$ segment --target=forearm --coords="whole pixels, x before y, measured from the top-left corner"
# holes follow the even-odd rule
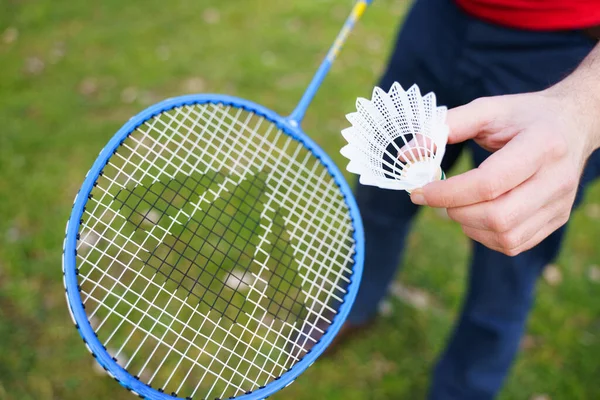
[[[576,69],[575,71],[562,81],[548,90],[548,92],[562,99],[565,105],[574,117],[578,119],[585,131],[586,137],[589,140],[587,144],[589,153],[596,149],[600,148],[600,42]]]

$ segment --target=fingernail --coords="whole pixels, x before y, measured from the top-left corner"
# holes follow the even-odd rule
[[[415,189],[415,190],[411,192],[411,200],[414,204],[421,205],[427,205],[422,189]]]

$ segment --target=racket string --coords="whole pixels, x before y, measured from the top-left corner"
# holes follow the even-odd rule
[[[143,163],[135,163],[131,162],[131,157],[137,153],[132,151],[126,159],[121,156],[121,154],[116,153],[114,154],[125,160],[125,163],[130,165],[134,167],[134,172],[138,170],[142,171],[142,177],[146,173],[146,169],[142,169]],[[115,183],[119,187],[123,186],[113,180],[111,180],[107,190],[104,191],[101,201],[96,204],[101,205],[105,199],[107,195],[110,197],[110,190]],[[154,148],[156,144],[160,143],[160,137],[163,135],[159,135],[159,140],[150,140],[152,146],[147,154],[143,155],[142,159],[151,166],[151,164],[147,157],[151,152]],[[152,129],[161,118],[152,119],[148,125]],[[129,177],[134,174],[128,174],[124,173],[125,164],[121,169],[116,171],[118,171],[117,178],[122,172],[125,176]],[[158,244],[164,240],[164,234],[160,239],[155,237]],[[213,110],[213,112],[211,115],[211,119],[216,117],[216,110]],[[143,246],[139,246],[136,252],[136,254],[144,248]],[[111,228],[112,226],[112,222],[106,225],[106,229]],[[176,109],[177,115],[181,114],[181,109]],[[147,137],[149,131],[145,132],[143,138],[149,138]],[[90,215],[94,215],[95,209],[90,212]],[[166,229],[165,234],[172,228],[172,224],[167,231]],[[137,141],[138,145],[142,144],[143,141]],[[136,184],[141,185],[141,182],[136,180]],[[110,175],[104,174],[103,179]],[[97,185],[97,188],[102,188],[102,185]],[[206,133],[206,129],[204,129],[202,133]],[[110,209],[106,207],[105,212]],[[221,122],[224,118],[224,113],[221,120]],[[158,180],[155,176],[153,180]],[[118,215],[120,214],[115,214],[115,218]],[[111,292],[108,290],[107,295]],[[101,222],[99,219],[97,222]],[[118,234],[121,232],[115,232]],[[198,137],[201,138],[200,134]],[[199,158],[198,162],[201,160]],[[173,222],[176,220],[174,218]],[[152,231],[154,228],[152,226]],[[94,230],[92,228],[92,233]]]
[[[176,392],[216,394],[234,396],[263,386],[290,368],[299,358],[285,348],[307,326],[314,330],[326,311],[336,313],[330,301],[343,301],[353,262],[352,224],[342,195],[322,164],[299,143],[283,134],[274,124],[245,110],[211,104],[203,106],[184,106],[159,115],[140,127],[123,144],[99,180],[83,227],[101,238],[102,245],[78,243],[83,298],[96,304],[89,315],[103,315],[109,341],[118,339],[119,353],[135,345],[135,353],[126,365],[138,364],[140,375],[152,368],[148,381],[170,385]],[[240,230],[230,212],[239,213],[240,206],[233,205],[234,211],[225,211],[234,199],[254,211],[260,201],[247,194],[248,177],[256,179],[260,171],[268,171],[267,186],[259,216],[252,264],[259,270],[251,273],[253,280],[247,288],[246,301],[253,309],[243,313],[246,322],[235,324],[212,311],[202,312],[199,302],[193,302],[182,280],[174,289],[155,281],[157,275],[144,254],[161,252],[156,248],[177,228],[179,232],[166,255],[161,253],[158,261],[171,276],[188,263],[180,278],[191,276],[194,259],[186,259],[187,252],[201,253],[183,233],[196,237],[203,220],[195,218],[197,214],[209,215],[210,207],[228,222],[224,232]],[[173,215],[167,200],[158,216],[149,214],[165,196],[173,201],[182,189],[188,197],[200,188],[187,186],[194,172],[204,173],[226,171],[228,183],[201,185],[203,193],[187,207],[177,207]],[[118,202],[111,200],[120,189],[140,186],[143,194],[131,208],[138,211],[133,228],[127,226],[127,217],[113,211]],[[228,254],[222,254],[223,258],[209,284],[220,281],[219,297],[228,289],[240,293],[246,271],[239,277],[223,263]],[[293,313],[293,304],[303,302],[307,310],[303,322],[285,323],[285,317]],[[241,250],[221,232],[212,252],[220,252],[220,244],[227,243],[227,252]],[[152,185],[168,179],[176,188],[166,185],[157,193]],[[266,296],[269,289],[283,293],[278,299]],[[136,194],[132,189],[121,203],[128,204]],[[249,223],[251,212],[242,215],[241,227]],[[304,349],[307,343],[291,343],[292,348]],[[226,193],[230,200],[221,205],[218,200]],[[297,275],[286,276],[286,268],[297,271]],[[266,250],[274,242],[275,257]],[[287,286],[301,288],[295,292],[284,291]],[[148,340],[154,340],[154,347],[143,347]],[[225,287],[229,281],[237,283],[236,287]],[[236,268],[243,264],[239,258],[234,263]],[[226,273],[222,279],[215,274],[219,271]],[[267,319],[272,305],[276,311]],[[148,195],[154,201],[144,202]],[[185,176],[182,184],[177,176]]]

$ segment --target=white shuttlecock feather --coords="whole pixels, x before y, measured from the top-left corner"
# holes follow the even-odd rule
[[[341,154],[350,160],[346,168],[350,172],[360,175],[360,183],[387,189],[404,190],[409,192],[430,182],[444,178],[444,174],[440,167],[447,143],[449,130],[446,121],[447,107],[436,105],[436,98],[433,92],[422,97],[418,86],[414,85],[405,91],[399,83],[394,83],[388,93],[378,87],[374,88],[371,100],[360,98],[356,101],[357,111],[346,116],[352,126],[341,131],[348,144],[341,149]]]

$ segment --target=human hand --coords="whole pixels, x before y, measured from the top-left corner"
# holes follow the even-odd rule
[[[471,139],[493,154],[477,168],[446,180],[434,182],[412,192],[411,199],[417,204],[446,208],[450,218],[460,223],[466,235],[492,249],[513,256],[532,248],[565,223],[569,218],[585,163],[595,148],[599,146],[600,122],[598,116],[598,104],[576,98],[573,90],[566,90],[562,85],[540,92],[478,99],[469,104],[449,111],[448,122],[450,128],[449,143],[456,143]]]

